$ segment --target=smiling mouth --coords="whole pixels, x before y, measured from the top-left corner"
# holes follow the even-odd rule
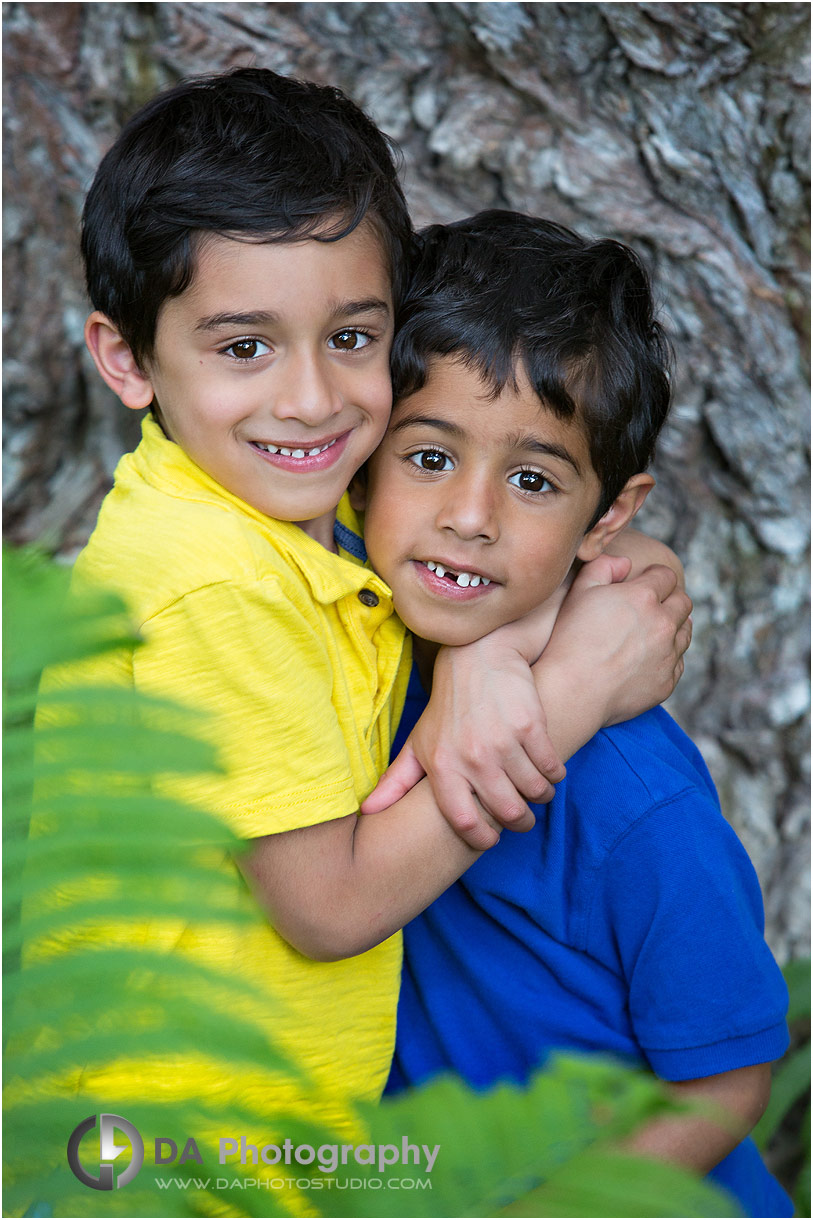
[[[280,471],[296,474],[310,475],[327,471],[338,465],[341,461],[353,434],[353,428],[315,445],[298,444],[294,443],[285,445],[254,441],[249,442],[250,447],[263,462]]]
[[[280,455],[297,459],[317,456],[334,446],[340,438],[337,437],[323,445],[309,448],[276,446],[259,442],[251,442],[256,448],[273,455]]]
[[[462,588],[475,587],[482,585],[487,586],[492,583],[491,579],[481,575],[464,571],[457,571],[434,561],[425,561],[424,566],[438,578],[448,580]]]

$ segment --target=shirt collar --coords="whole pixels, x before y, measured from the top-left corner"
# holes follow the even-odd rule
[[[149,412],[142,421],[142,443],[131,457],[139,474],[153,484],[160,477],[162,487],[168,486],[180,495],[194,493],[196,497],[214,503],[226,503],[251,521],[254,529],[264,534],[279,553],[302,574],[317,601],[327,605],[367,587],[374,590],[380,599],[391,601],[391,590],[366,564],[366,550],[363,543],[361,519],[351,507],[346,492],[338,508],[333,537],[343,553],[338,555],[329,551],[295,524],[268,517],[225,489],[192,461],[181,447],[167,438],[153,415]]]

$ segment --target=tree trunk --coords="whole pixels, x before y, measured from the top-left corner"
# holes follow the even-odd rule
[[[452,219],[485,207],[509,207],[544,215],[580,230],[633,243],[654,273],[678,356],[674,410],[655,465],[659,485],[643,516],[644,525],[681,554],[695,605],[695,639],[672,710],[705,752],[728,815],[755,861],[765,891],[770,941],[780,958],[805,951],[809,906],[806,860],[807,633],[806,280],[808,197],[807,4],[738,3],[40,4],[5,4],[6,192],[6,533],[14,541],[42,539],[68,557],[85,542],[119,454],[134,446],[137,422],[101,385],[83,349],[82,328],[87,309],[76,245],[82,199],[99,159],[125,118],[160,88],[188,75],[250,63],[344,87],[403,148],[408,195],[417,223]]]

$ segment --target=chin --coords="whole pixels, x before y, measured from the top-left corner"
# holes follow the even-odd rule
[[[445,629],[439,629],[437,623],[422,623],[415,621],[410,622],[405,618],[401,618],[407,627],[416,637],[420,637],[428,642],[448,647],[464,646],[474,642],[487,633],[481,632],[458,630],[452,627]]]

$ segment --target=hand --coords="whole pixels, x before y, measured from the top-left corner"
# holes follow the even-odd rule
[[[678,587],[674,570],[655,564],[633,579],[624,579],[629,569],[629,559],[604,555],[586,565],[575,579],[559,613],[548,647],[534,670],[547,714],[552,739],[565,759],[602,727],[633,717],[665,700],[673,691],[683,672],[683,655],[691,642],[691,600]]]
[[[459,836],[478,851],[492,845],[496,836],[480,805],[502,826],[518,831],[530,830],[535,821],[525,799],[543,802],[553,799],[553,784],[564,777],[564,769],[547,736],[544,716],[530,666],[513,644],[510,631],[503,629],[468,646],[441,649],[435,664],[431,701],[404,747],[362,806],[362,813],[378,812],[399,800],[426,773],[440,811]]]
[[[603,554],[628,557],[632,564],[629,577],[634,578],[642,574],[645,569],[654,565],[662,565],[670,568],[676,573],[678,587],[685,592],[685,573],[681,560],[669,546],[628,525],[607,543]]]

